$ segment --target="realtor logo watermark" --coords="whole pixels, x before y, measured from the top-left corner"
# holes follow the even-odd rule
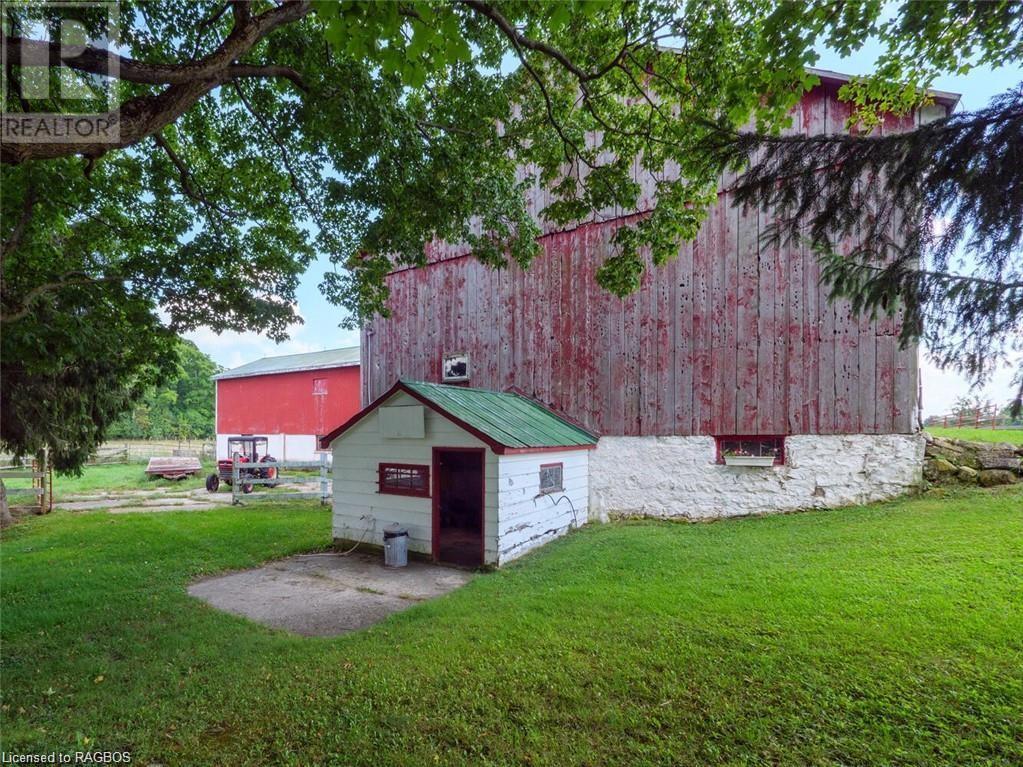
[[[105,0],[41,0],[34,2],[1,2],[3,38],[0,50],[0,143],[117,143],[120,137],[118,90],[119,56],[113,51],[120,19],[118,3]]]

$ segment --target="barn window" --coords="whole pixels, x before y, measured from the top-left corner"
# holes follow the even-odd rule
[[[544,494],[563,491],[563,463],[559,463],[541,464],[539,474],[539,493]]]
[[[717,451],[717,463],[733,465],[762,466],[781,465],[785,464],[784,435],[734,435],[716,437]]]
[[[380,493],[428,497],[430,493],[429,470],[428,465],[418,465],[387,463],[380,463],[378,470],[378,489]]]

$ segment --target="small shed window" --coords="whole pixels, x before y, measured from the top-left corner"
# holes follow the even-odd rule
[[[746,465],[783,465],[785,461],[784,442],[784,435],[740,435],[736,436],[716,436],[717,450],[717,462],[723,464]]]
[[[539,490],[541,494],[560,492],[563,490],[563,463],[559,463],[541,464],[539,473],[540,485]]]
[[[378,468],[379,476],[379,485],[378,489],[380,493],[428,497],[430,493],[429,468],[427,465],[417,465],[386,463],[380,463]]]

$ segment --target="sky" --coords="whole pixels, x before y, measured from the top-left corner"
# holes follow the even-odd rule
[[[289,340],[278,343],[254,332],[241,333],[226,332],[219,335],[206,328],[185,335],[223,367],[230,368],[267,356],[274,356],[358,345],[360,333],[339,327],[346,315],[343,310],[327,302],[318,289],[322,275],[332,267],[325,256],[313,262],[301,280],[296,297],[298,313],[304,320],[289,327]],[[921,370],[924,416],[948,413],[957,398],[970,395],[1001,403],[1007,401],[1012,391],[1013,370],[1006,367],[997,370],[985,386],[972,391],[968,380],[954,371],[941,371],[921,352]],[[993,69],[981,66],[964,75],[940,76],[932,86],[937,89],[962,94],[958,110],[972,111],[985,106],[992,97],[1007,90],[1023,80],[1023,70],[1016,68]],[[823,48],[817,67],[849,74],[866,74],[871,71],[880,49],[875,44],[869,44],[851,56],[844,58]]]

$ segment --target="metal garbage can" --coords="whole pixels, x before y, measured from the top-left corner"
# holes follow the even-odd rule
[[[407,566],[408,542],[408,533],[407,529],[395,523],[385,527],[383,533],[384,543],[385,567],[403,567]]]

